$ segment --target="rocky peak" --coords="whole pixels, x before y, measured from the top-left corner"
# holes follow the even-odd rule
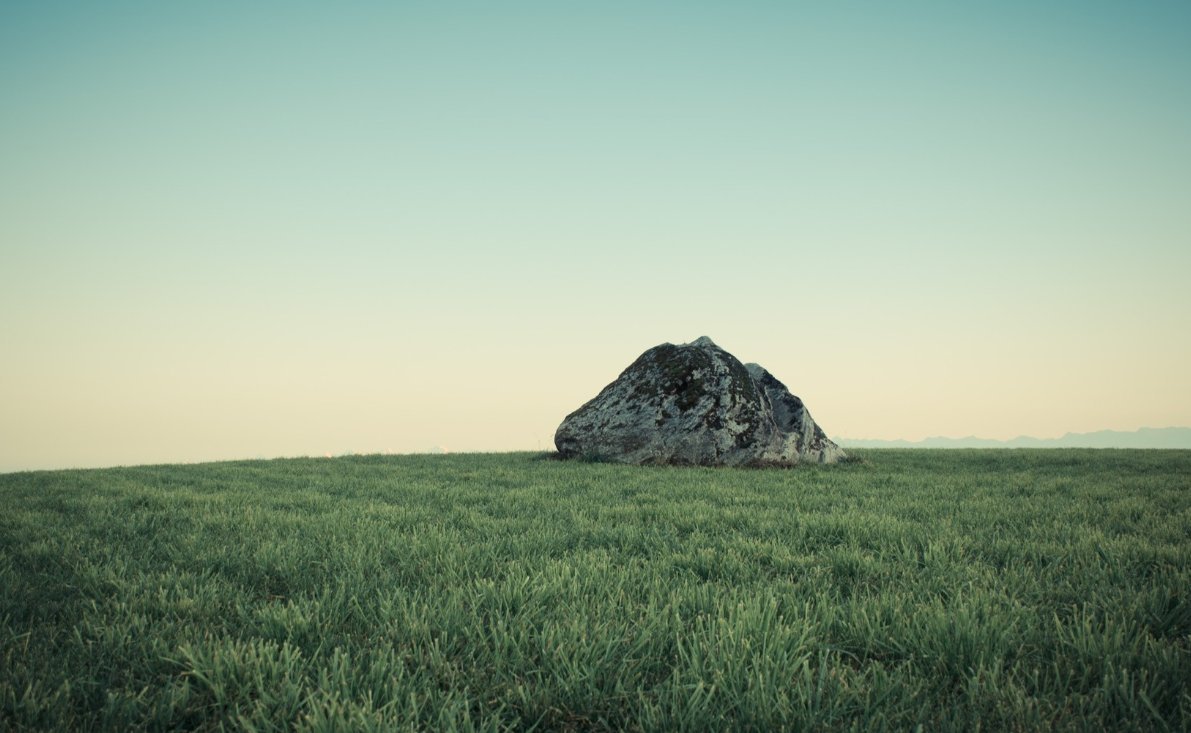
[[[802,402],[758,364],[745,365],[705,336],[683,345],[664,343],[646,351],[594,398],[566,417],[556,433],[555,444],[564,457],[586,456],[627,463],[714,465],[792,465],[801,461],[833,462],[845,456],[814,422]]]

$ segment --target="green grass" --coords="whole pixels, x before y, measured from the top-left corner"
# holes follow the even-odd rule
[[[0,475],[0,729],[7,730],[437,730],[881,730],[1191,730],[1191,451],[1045,451],[857,451],[863,460],[838,466],[775,470],[647,468],[551,461],[529,454],[346,457]]]

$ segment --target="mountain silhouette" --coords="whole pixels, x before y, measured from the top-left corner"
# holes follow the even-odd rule
[[[970,436],[961,438],[931,437],[918,441],[894,440],[838,439],[839,444],[844,447],[863,448],[1121,448],[1144,449],[1191,449],[1191,427],[1168,427],[1164,428],[1144,428],[1134,431],[1121,431],[1107,430],[1085,433],[1068,433],[1058,438],[1044,439],[1027,436],[1021,436],[1007,440],[994,440]]]

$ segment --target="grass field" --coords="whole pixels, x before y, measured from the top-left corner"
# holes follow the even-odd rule
[[[0,729],[159,730],[779,730],[1191,730],[1191,451],[860,451],[857,463],[786,470],[643,468],[546,460],[534,455],[358,456],[0,475]]]

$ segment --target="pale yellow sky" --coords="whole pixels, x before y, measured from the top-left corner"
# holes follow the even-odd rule
[[[1191,10],[1158,3],[1147,16],[1095,1],[1069,11],[1019,2],[966,11],[912,4],[888,11],[708,4],[575,8],[531,3],[452,14],[432,8],[368,8],[350,16],[327,9],[133,7],[109,13],[81,6],[0,8],[0,339],[0,470],[388,451],[549,449],[556,425],[650,346],[708,335],[745,361],[758,361],[789,385],[833,438],[1009,437],[1191,424],[1191,287],[1191,87]]]

